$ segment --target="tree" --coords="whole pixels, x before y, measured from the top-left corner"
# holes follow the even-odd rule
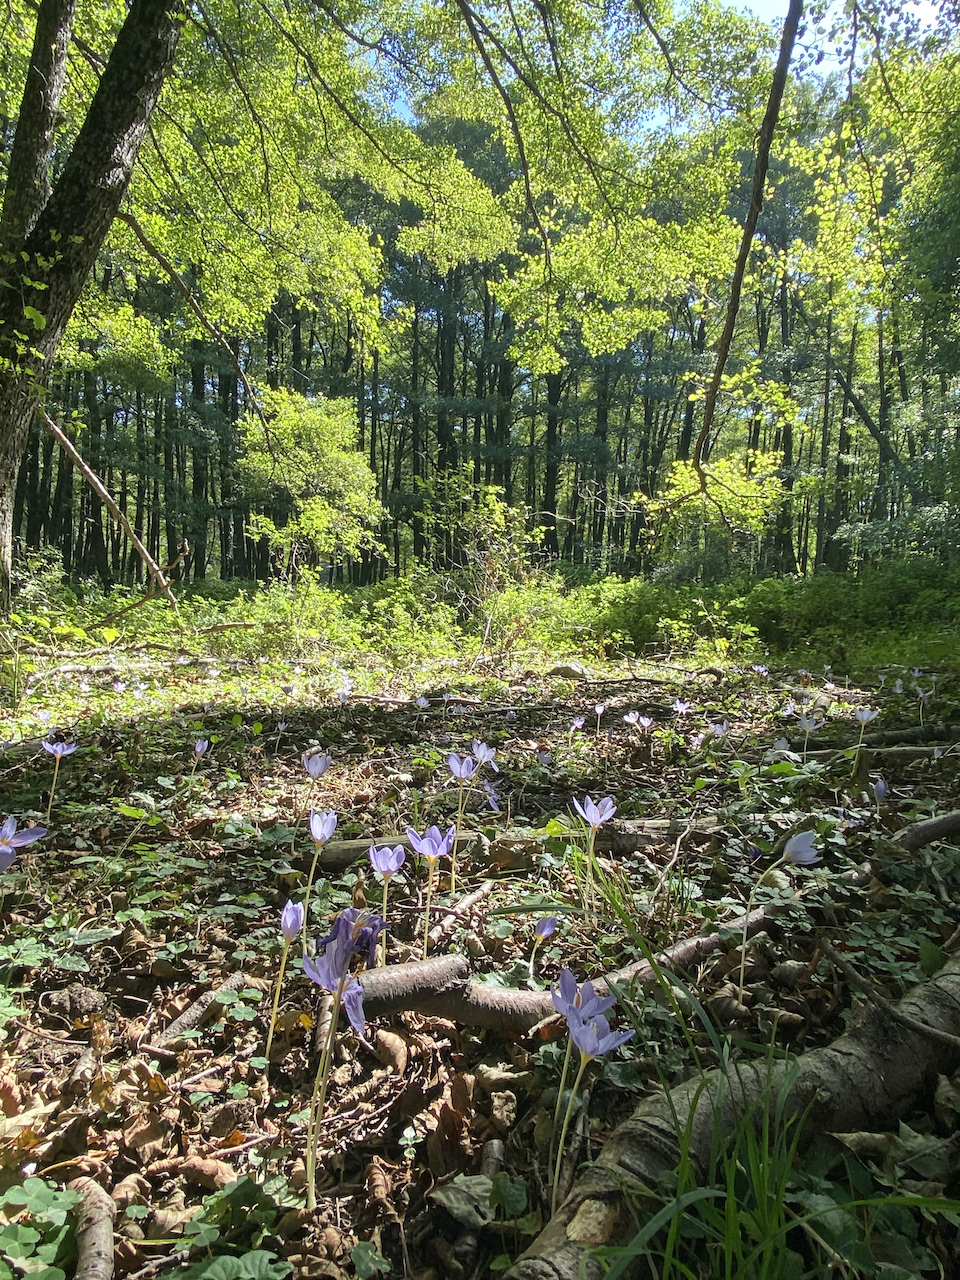
[[[76,0],[40,0],[34,43],[11,154],[0,226],[2,277],[0,281],[0,606],[9,607],[13,514],[17,478],[32,419],[70,318],[124,196],[154,108],[174,58],[183,18],[182,0],[132,0],[77,136],[54,185],[49,178],[66,72],[67,53]]]

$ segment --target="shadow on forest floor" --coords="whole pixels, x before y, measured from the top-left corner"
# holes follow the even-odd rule
[[[445,759],[484,741],[498,753],[467,788],[462,825],[488,837],[461,866],[465,913],[441,890],[433,919],[451,918],[435,952],[463,951],[477,972],[515,989],[543,989],[566,968],[594,977],[740,914],[788,832],[815,824],[822,864],[806,872],[789,928],[766,930],[742,957],[736,942],[688,980],[724,1030],[765,1045],[778,1015],[777,1046],[796,1052],[831,1039],[844,1026],[850,995],[816,951],[817,905],[827,899],[844,912],[850,946],[889,995],[922,978],[921,938],[935,949],[955,931],[960,862],[952,855],[893,872],[880,890],[839,889],[842,871],[872,856],[878,885],[884,840],[901,822],[953,803],[958,761],[947,743],[876,747],[857,756],[855,709],[878,705],[887,736],[916,724],[916,705],[886,688],[842,687],[780,673],[637,668],[502,679],[468,674],[427,690],[427,709],[387,682],[383,693],[337,699],[329,678],[293,666],[118,657],[51,664],[5,729],[24,738],[0,755],[0,806],[19,821],[43,821],[54,763],[31,732],[79,744],[61,763],[46,839],[21,851],[5,879],[0,956],[6,979],[0,1093],[8,1120],[0,1168],[6,1188],[36,1174],[59,1184],[85,1172],[109,1189],[118,1208],[116,1265],[121,1275],[202,1274],[197,1257],[266,1251],[263,1275],[364,1274],[364,1247],[459,1274],[483,1275],[523,1248],[544,1220],[545,1153],[536,1129],[552,1109],[563,1048],[535,1039],[510,1040],[409,1010],[370,1030],[372,1051],[344,1032],[322,1135],[320,1212],[301,1213],[304,1131],[323,1016],[319,991],[290,963],[269,1066],[263,1058],[271,988],[281,951],[280,908],[300,893],[313,846],[305,826],[309,807],[338,813],[335,844],[358,839],[356,866],[321,872],[311,906],[310,936],[325,934],[340,908],[380,902],[380,886],[362,855],[367,842],[391,843],[407,829],[456,821],[460,796]],[[590,1095],[591,1143],[655,1086],[691,1071],[690,1041],[673,1008],[630,1000],[621,1013],[638,1028],[636,1043],[604,1064]],[[485,1162],[517,1188],[506,1236],[431,1191]],[[599,916],[583,911],[583,834],[570,807],[586,796],[614,798],[619,842],[598,843]],[[419,958],[424,877],[408,862],[390,889],[390,963]],[[164,1049],[165,1029],[212,988],[220,993],[184,1040]],[[720,999],[742,961],[747,982],[731,1024]],[[553,913],[562,925],[530,958],[536,919]],[[799,711],[826,722],[801,751],[795,739]],[[330,752],[332,765],[312,783],[301,760],[306,751]],[[778,965],[800,962],[803,978],[780,990],[769,976]],[[521,852],[512,862],[487,853],[507,829]],[[941,679],[932,713],[948,716],[955,688]],[[712,1065],[709,1038],[698,1036],[700,1067]],[[882,771],[887,797],[874,795]]]

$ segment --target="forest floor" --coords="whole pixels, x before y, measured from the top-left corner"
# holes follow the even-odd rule
[[[314,847],[306,827],[310,808],[339,815],[314,885],[308,937],[327,935],[337,912],[353,904],[379,909],[381,886],[365,851],[462,818],[456,894],[444,866],[432,904],[430,956],[463,956],[476,982],[546,996],[566,966],[582,981],[625,968],[690,936],[718,934],[718,947],[662,986],[622,986],[614,1025],[635,1028],[634,1042],[593,1063],[561,1166],[561,1192],[642,1097],[737,1055],[800,1053],[842,1034],[863,998],[851,971],[893,1000],[945,963],[960,927],[960,849],[942,842],[906,858],[891,838],[901,826],[957,807],[959,683],[951,673],[801,673],[759,668],[698,671],[670,661],[399,676],[362,695],[308,665],[232,660],[187,645],[32,654],[29,683],[0,722],[0,808],[22,827],[40,824],[49,834],[21,849],[3,879],[0,1092],[0,1276],[69,1274],[78,1205],[113,1224],[116,1274],[137,1277],[416,1276],[484,1277],[506,1268],[549,1219],[557,1093],[566,1040],[561,1020],[530,1016],[525,1026],[470,1025],[413,993],[388,1017],[369,1015],[365,1044],[342,1022],[319,1140],[319,1209],[304,1211],[306,1125],[329,1002],[290,952],[269,1063],[263,1055],[281,952],[280,913],[288,898],[301,901]],[[833,1274],[839,1251],[849,1273],[897,1278],[956,1265],[955,1248],[943,1244],[943,1214],[913,1212],[883,1229],[847,1204],[920,1186],[933,1198],[956,1190],[960,1084],[944,1077],[936,1095],[882,1142],[850,1141],[793,1172],[790,1195],[827,1203],[815,1230],[795,1228],[807,1275]],[[387,963],[416,965],[422,955],[425,877],[410,854],[389,888]],[[617,815],[599,829],[594,865],[572,801],[611,796]],[[497,751],[460,794],[446,756],[470,754],[479,741]],[[748,943],[723,925],[762,902],[780,911]],[[781,862],[786,837],[815,830],[816,866]],[[311,781],[302,756],[329,752],[332,765]],[[532,954],[536,922],[552,915],[560,925]],[[42,744],[70,743],[50,795],[56,760]],[[106,1208],[90,1197],[86,1175],[109,1193]],[[799,715],[824,721],[807,739]],[[836,947],[854,967],[845,971],[826,953]],[[868,707],[881,713],[863,727],[855,713]]]

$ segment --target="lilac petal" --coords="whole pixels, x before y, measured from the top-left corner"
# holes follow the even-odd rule
[[[342,1004],[352,1028],[359,1038],[366,1043],[365,1036],[366,1026],[363,1005],[363,991],[356,979],[351,979],[345,987],[342,993]]]
[[[281,932],[286,942],[292,942],[300,935],[304,921],[304,905],[288,900],[281,914]]]

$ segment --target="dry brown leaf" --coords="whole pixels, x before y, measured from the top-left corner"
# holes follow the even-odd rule
[[[188,1183],[201,1186],[209,1190],[218,1190],[222,1189],[237,1178],[236,1170],[224,1161],[196,1156],[189,1156],[179,1163],[178,1170],[184,1177]]]
[[[5,1062],[0,1072],[0,1112],[3,1116],[12,1117],[18,1114],[22,1106],[23,1096],[21,1088],[14,1073]]]
[[[427,1137],[426,1142],[427,1157],[431,1173],[438,1179],[460,1171],[465,1168],[468,1162],[468,1154],[464,1142],[464,1117],[445,1102],[440,1109],[436,1127]]]
[[[507,1090],[495,1092],[491,1096],[491,1121],[500,1134],[505,1134],[515,1126],[517,1115],[517,1098],[515,1094]]]
[[[170,1125],[153,1111],[144,1111],[133,1116],[123,1127],[122,1132],[125,1145],[137,1153],[142,1161],[151,1161],[160,1157],[166,1148],[166,1142],[170,1132]]]
[[[131,1173],[115,1185],[112,1192],[112,1197],[118,1209],[122,1210],[135,1203],[145,1203],[151,1191],[150,1182],[139,1173]]]
[[[378,1029],[374,1037],[374,1044],[377,1055],[380,1061],[384,1066],[389,1067],[397,1074],[402,1076],[406,1070],[408,1059],[408,1047],[406,1041],[400,1036],[393,1032],[383,1029]]]

